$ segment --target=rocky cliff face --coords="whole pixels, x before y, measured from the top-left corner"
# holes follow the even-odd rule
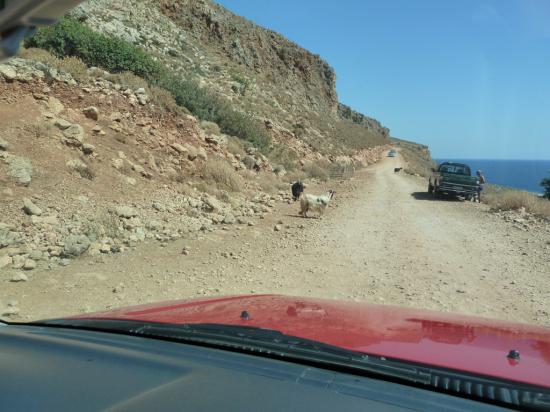
[[[318,149],[327,148],[331,150],[354,149],[376,145],[388,137],[389,131],[378,122],[355,112],[353,116],[342,116],[336,90],[336,75],[328,63],[275,32],[261,27],[233,13],[209,0],[89,0],[74,11],[73,15],[94,30],[122,38],[142,47],[183,76],[196,78],[201,84],[217,92],[245,111],[259,118],[268,119],[276,126],[295,134],[297,138],[302,140]],[[356,129],[345,128],[354,144],[346,146],[346,142],[333,131],[339,128],[325,124],[329,122],[347,122],[355,124]],[[361,132],[366,128],[368,133]]]

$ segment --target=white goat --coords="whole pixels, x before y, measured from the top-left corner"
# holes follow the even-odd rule
[[[328,192],[320,196],[309,194],[302,194],[300,197],[300,205],[301,209],[299,213],[302,217],[307,217],[307,211],[313,211],[318,213],[320,218],[323,214],[330,201],[335,193],[335,190],[329,190]]]

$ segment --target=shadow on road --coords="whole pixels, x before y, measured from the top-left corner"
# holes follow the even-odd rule
[[[459,202],[464,200],[454,196],[444,195],[439,194],[434,200],[433,195],[427,192],[414,192],[410,194],[414,199],[419,200],[427,200],[429,201],[438,200],[442,201]]]

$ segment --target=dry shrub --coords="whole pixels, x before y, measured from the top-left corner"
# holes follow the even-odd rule
[[[238,155],[242,157],[241,158],[245,156],[246,152],[245,153],[244,145],[242,140],[235,137],[229,136],[227,141],[227,145],[226,147],[228,151],[234,155]]]
[[[307,177],[307,176],[305,172],[301,170],[294,170],[285,174],[284,179],[285,181],[291,183],[289,182],[304,181]]]
[[[20,53],[20,57],[31,60],[35,60],[43,63],[56,69],[70,74],[75,80],[84,81],[88,79],[88,69],[86,64],[80,59],[76,57],[70,56],[62,58],[58,58],[46,50],[35,48],[23,48]]]
[[[242,187],[242,179],[229,163],[224,160],[217,158],[219,159],[210,159],[204,164],[203,171],[203,176],[206,181],[214,182],[218,188],[225,189],[236,192],[240,191]]]
[[[272,194],[276,193],[280,190],[288,189],[288,184],[282,181],[275,175],[271,173],[259,173],[256,178],[257,183],[258,183],[264,192]]]
[[[329,165],[327,162],[319,161],[314,163],[309,163],[304,166],[304,171],[308,177],[317,179],[321,181],[327,181],[329,178]]]
[[[550,201],[540,197],[535,194],[523,191],[511,189],[493,185],[486,185],[481,198],[483,202],[491,206],[492,209],[497,210],[518,210],[524,208],[526,212],[534,214],[543,217],[550,218]]]
[[[24,126],[23,130],[30,134],[32,138],[39,139],[47,138],[52,137],[55,133],[55,129],[53,125],[49,123],[45,122],[35,123],[29,124]]]
[[[125,71],[118,73],[114,73],[106,75],[106,79],[114,83],[118,83],[125,88],[129,88],[134,90],[140,88],[144,88],[148,93],[148,85],[147,81],[140,77],[129,71]]]
[[[151,102],[162,110],[167,111],[174,113],[179,113],[185,111],[179,106],[178,106],[170,92],[169,92],[164,89],[154,86],[150,88],[150,92],[149,96]]]
[[[72,75],[74,79],[81,82],[87,80],[88,76],[87,67],[85,63],[77,57],[70,56],[58,60],[57,69],[64,71]]]
[[[30,60],[35,60],[57,68],[58,67],[59,59],[55,56],[49,52],[43,49],[35,48],[21,48],[19,55],[22,58]]]
[[[207,134],[214,135],[218,135],[220,134],[220,130],[219,126],[215,123],[210,121],[206,121],[204,120],[200,122],[200,126]]]
[[[80,158],[78,159],[73,159],[68,161],[66,165],[70,169],[77,172],[80,176],[89,180],[93,180],[96,176],[96,172],[90,163],[86,158]]]

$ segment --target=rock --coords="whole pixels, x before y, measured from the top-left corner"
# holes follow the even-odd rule
[[[206,150],[202,147],[199,147],[197,151],[197,157],[202,160],[207,160],[207,154]]]
[[[111,252],[111,245],[107,244],[102,244],[99,249],[100,252],[106,254]]]
[[[35,269],[37,264],[36,263],[34,260],[30,259],[26,259],[22,268],[25,270],[31,270]]]
[[[124,165],[124,159],[120,158],[116,158],[118,159],[113,159],[111,164],[115,169],[120,170]]]
[[[83,253],[87,251],[91,243],[89,239],[86,235],[71,235],[65,239],[63,250],[63,257],[75,256],[79,256],[83,254]]]
[[[24,273],[18,272],[11,277],[10,281],[13,282],[24,282],[28,281],[28,278]]]
[[[17,156],[10,156],[5,159],[5,161],[8,165],[8,174],[17,181],[17,183],[24,186],[28,186],[32,180],[33,168],[30,160],[26,158]]]
[[[197,154],[198,152],[196,147],[191,146],[189,147],[188,148],[188,155],[187,153],[188,160],[193,161],[197,158]]]
[[[166,210],[165,206],[158,202],[154,201],[152,204],[153,209],[154,209],[160,212],[164,212]]]
[[[56,118],[53,124],[61,130],[65,130],[69,128],[72,124],[72,123],[64,119],[60,118]]]
[[[188,153],[188,149],[186,148],[182,145],[178,143],[171,143],[170,146],[172,148],[181,154],[185,154]]]
[[[102,132],[102,127],[98,125],[97,125],[93,127],[92,130],[93,133],[97,134],[101,132]]]
[[[119,206],[115,208],[115,210],[116,214],[120,217],[129,219],[130,218],[137,216],[138,214],[136,210],[128,206]]]
[[[222,210],[222,208],[221,204],[217,199],[212,196],[207,194],[203,194],[202,198],[201,196],[201,200],[203,203],[203,209],[208,212],[218,212]]]
[[[99,110],[94,106],[90,106],[82,110],[85,116],[95,121],[97,121],[99,118]]]
[[[140,105],[146,105],[148,101],[148,96],[143,94],[144,95],[139,95],[138,94],[137,99]]]
[[[82,146],[82,150],[84,154],[90,155],[93,154],[95,150],[95,146],[91,144],[87,143],[84,143]]]
[[[10,316],[17,315],[20,311],[20,309],[16,307],[12,306],[14,307],[8,307],[4,309],[0,310],[0,316]]]
[[[23,198],[23,209],[26,214],[31,216],[34,215],[39,216],[42,214],[42,210],[37,206],[28,198]]]
[[[19,255],[13,255],[12,258],[13,262],[12,264],[12,268],[16,269],[20,269],[23,267],[25,260],[25,259],[23,256]]]
[[[5,151],[7,151],[9,148],[9,142],[8,142],[0,137],[0,150]]]
[[[274,231],[278,232],[282,231],[283,228],[282,225],[278,224],[274,226]]]
[[[138,95],[142,95],[146,94],[146,92],[144,88],[143,87],[139,87],[141,88],[136,89],[135,94]]]
[[[125,177],[125,179],[126,183],[131,185],[134,186],[135,186],[137,182],[135,178],[129,177]]]
[[[82,145],[84,138],[84,131],[82,127],[78,124],[73,124],[66,129],[62,131],[65,138],[65,143],[69,145],[77,146],[78,147]]]
[[[63,111],[64,107],[62,103],[57,98],[53,96],[49,96],[46,105],[49,111],[55,115],[57,115]]]
[[[13,261],[12,257],[10,256],[0,256],[0,269],[12,265]]]
[[[17,74],[16,70],[12,67],[4,64],[0,64],[0,75],[4,77],[6,80],[11,81],[17,78]]]
[[[110,116],[110,120],[118,122],[121,122],[122,120],[122,114],[118,112],[113,112]]]
[[[88,169],[88,166],[82,160],[78,159],[72,159],[66,162],[66,166],[70,169],[76,171],[82,171]]]
[[[225,215],[223,220],[222,223],[227,224],[234,224],[236,221],[236,219],[234,215],[230,213],[229,213]]]
[[[58,263],[61,266],[68,266],[71,262],[71,260],[66,258],[62,258],[64,259],[60,259]]]

